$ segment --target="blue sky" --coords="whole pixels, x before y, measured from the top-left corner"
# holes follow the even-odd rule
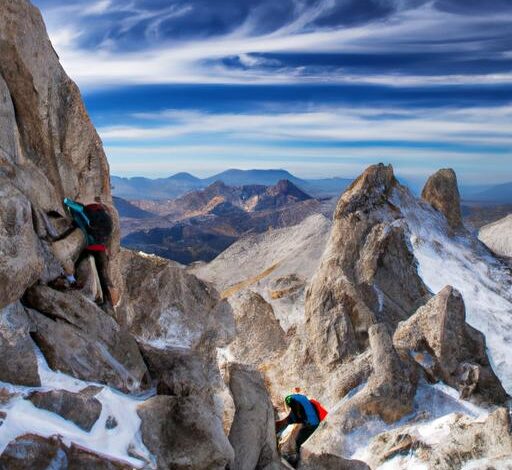
[[[285,168],[302,177],[354,176],[372,162],[392,162],[398,173],[412,180],[420,180],[440,167],[454,167],[464,184],[512,181],[512,2],[508,0],[95,0],[34,0],[45,18],[52,41],[69,75],[80,85],[88,109],[105,145],[113,175],[165,176],[183,170],[203,177],[228,168]]]

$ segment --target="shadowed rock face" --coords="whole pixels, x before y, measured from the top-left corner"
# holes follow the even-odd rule
[[[259,372],[239,364],[230,364],[228,372],[230,390],[234,399],[235,413],[229,436],[230,441],[235,452],[235,460],[234,469],[241,470],[264,469],[268,470],[280,468],[279,459],[276,446],[274,416],[274,411],[262,378]]]
[[[28,386],[40,386],[37,361],[32,342],[29,335],[31,326],[27,312],[19,302],[0,310],[0,358],[4,358],[0,368],[0,381],[10,383]]]
[[[441,169],[428,179],[422,191],[421,197],[427,202],[431,204],[434,208],[443,214],[446,218],[450,227],[455,230],[463,227],[460,203],[460,197],[458,189],[456,174],[452,169]]]

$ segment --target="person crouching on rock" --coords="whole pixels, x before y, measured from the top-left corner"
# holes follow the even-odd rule
[[[297,465],[300,453],[300,448],[305,441],[309,438],[318,427],[321,421],[327,416],[327,412],[317,400],[309,399],[303,394],[296,393],[285,397],[285,402],[290,411],[286,417],[276,422],[276,432],[279,436],[286,429],[288,425],[297,424],[301,425],[296,438],[296,455],[291,457],[289,460],[292,465]]]
[[[66,198],[64,204],[73,221],[75,228],[75,233],[69,236],[76,236],[81,231],[85,240],[85,249],[82,243],[83,253],[79,255],[79,259],[88,254],[93,255],[103,296],[103,301],[111,306],[115,306],[119,300],[119,293],[111,281],[109,271],[109,259],[107,247],[113,232],[113,225],[112,218],[106,206],[102,204],[98,197],[94,203],[85,205]],[[74,262],[72,267],[64,266],[68,281],[72,284],[76,282],[74,275]]]

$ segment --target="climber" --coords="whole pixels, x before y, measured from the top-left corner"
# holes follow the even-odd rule
[[[296,461],[291,463],[297,463],[299,453],[302,445],[312,434],[318,427],[321,421],[323,421],[327,415],[327,411],[322,406],[319,402],[313,399],[308,399],[305,395],[298,393],[286,396],[285,400],[286,406],[290,408],[290,413],[284,418],[276,422],[276,432],[279,436],[285,430],[288,425],[295,424],[300,424],[301,426],[296,438],[296,450],[297,454]]]
[[[101,202],[99,198],[95,198],[95,203],[84,205],[65,197],[64,204],[72,218],[74,225],[82,231],[86,241],[85,254],[91,254],[94,258],[102,291],[104,298],[104,302],[109,303],[112,307],[116,305],[119,299],[119,295],[117,290],[111,281],[109,273],[109,259],[107,246],[110,240],[113,229],[112,219],[107,208]],[[68,274],[68,279],[74,282],[74,276]]]

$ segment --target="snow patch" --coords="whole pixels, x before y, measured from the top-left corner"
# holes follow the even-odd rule
[[[154,458],[143,444],[140,435],[141,420],[137,413],[138,406],[152,395],[154,391],[138,396],[124,394],[102,384],[83,381],[50,369],[40,350],[34,345],[37,357],[41,387],[25,387],[0,382],[0,387],[17,395],[9,401],[0,405],[0,410],[7,415],[1,427],[0,440],[0,455],[11,441],[24,434],[31,433],[46,437],[57,435],[61,436],[64,443],[69,446],[73,443],[90,451],[105,457],[125,462],[136,468],[156,468]],[[90,386],[95,386],[103,388],[96,396],[102,406],[101,415],[90,432],[86,432],[73,423],[54,413],[36,407],[24,397],[33,391],[65,390],[76,393]],[[112,429],[107,429],[106,423],[110,415],[116,419],[119,425]]]
[[[387,424],[379,418],[370,419],[365,424],[346,436],[347,452],[351,458],[368,462],[371,456],[370,445],[373,438],[382,433],[406,426],[408,433],[414,434],[425,443],[434,446],[449,436],[449,424],[453,422],[459,413],[478,420],[483,420],[489,415],[488,410],[461,399],[456,390],[442,383],[430,384],[423,381],[419,385],[416,393],[413,412],[391,425]],[[379,467],[379,470],[397,469],[412,470],[419,468],[426,468],[423,463],[412,454],[405,456],[395,457]]]

